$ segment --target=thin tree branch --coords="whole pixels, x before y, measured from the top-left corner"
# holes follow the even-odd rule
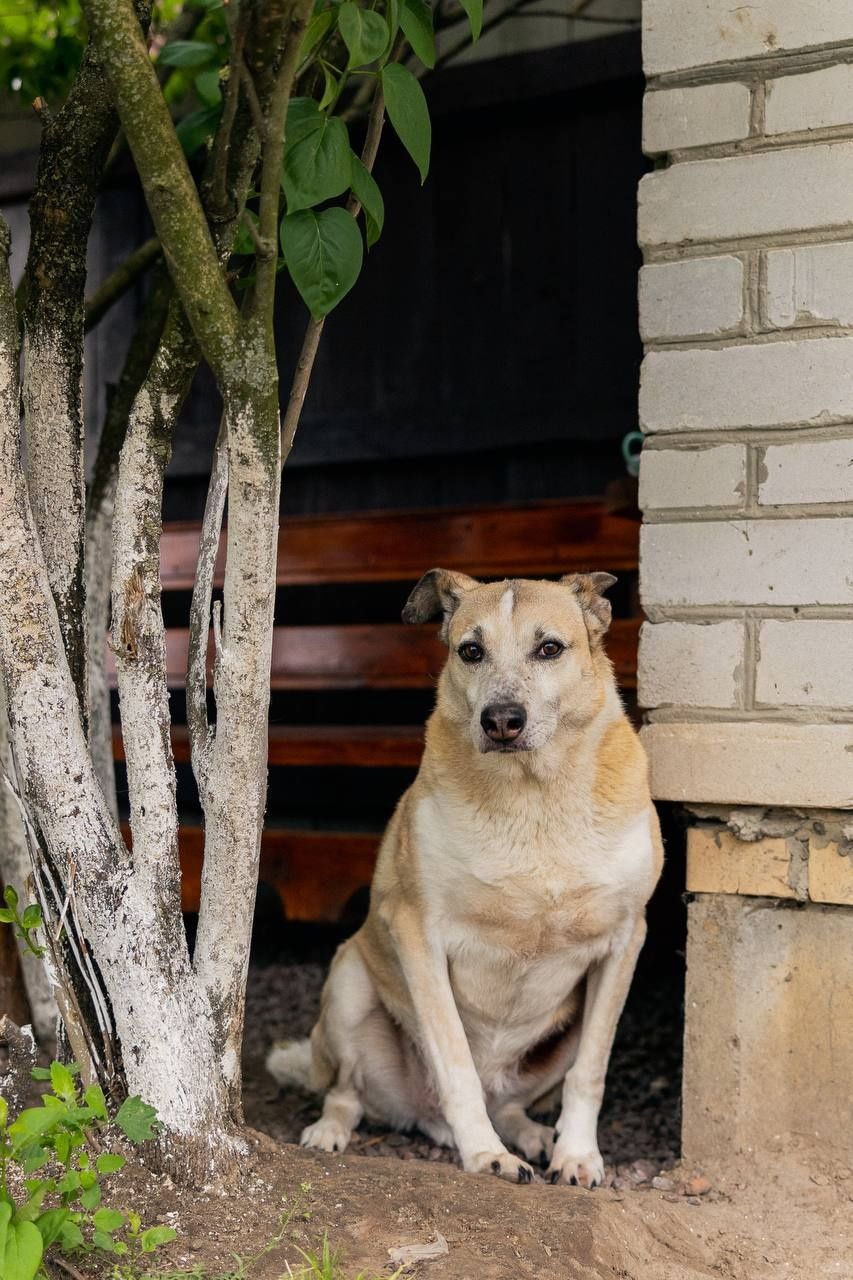
[[[241,83],[248,102],[253,123],[260,143],[264,140],[266,129],[266,123],[253,78],[245,62],[241,61],[240,69]]]
[[[223,415],[215,445],[211,473],[202,523],[198,559],[190,613],[186,691],[187,722],[193,770],[203,805],[206,795],[213,732],[209,725],[207,709],[207,655],[214,573],[219,546],[228,486],[228,464],[226,423]]]
[[[146,194],[147,201],[174,283],[200,346],[218,381],[224,386],[234,377],[239,332],[238,313],[220,267],[219,259],[195,185],[178,139],[137,19],[130,0],[82,0],[91,38],[103,61],[129,145]]]
[[[311,0],[293,0],[284,22],[282,34],[284,42],[266,116],[266,129],[262,144],[258,232],[262,242],[275,245],[278,232],[282,151],[284,143],[287,111],[296,75],[300,46],[312,5]],[[276,278],[276,258],[274,253],[258,259],[254,294],[257,310],[271,330]]]
[[[316,321],[312,318],[308,323],[292,381],[281,429],[282,442],[281,447],[282,466],[286,461],[292,448],[324,326],[324,319]],[[380,81],[377,81],[361,157],[362,162],[369,171],[373,169],[378,151],[384,122],[384,100]],[[347,210],[356,218],[362,206],[352,194],[347,204]]]
[[[120,451],[124,443],[131,408],[150,367],[161,338],[174,288],[165,266],[161,265],[154,275],[153,283],[128,351],[119,381],[110,397],[98,447],[93,476],[87,496],[86,529],[86,597],[90,707],[88,739],[94,766],[111,811],[118,817],[112,738],[111,705],[106,663],[111,577],[113,513]]]
[[[85,721],[87,709],[84,591],[84,482],[82,381],[86,253],[94,206],[109,151],[118,123],[99,51],[90,39],[65,104],[54,118],[41,103],[43,134],[35,189],[30,204],[31,239],[26,270],[23,313],[25,350],[23,394],[30,492],[68,659]],[[138,0],[136,13],[128,0],[134,23],[149,21],[151,0]]]
[[[221,120],[214,143],[213,155],[212,198],[216,209],[224,211],[228,205],[227,181],[229,165],[229,153],[232,132],[239,102],[240,86],[240,70],[243,64],[243,51],[246,33],[247,13],[245,6],[241,5],[237,12],[237,16],[232,35],[232,45]]]
[[[103,281],[96,291],[85,303],[85,332],[91,330],[103,317],[106,313],[136,282],[157,260],[161,253],[159,241],[156,237],[152,237],[141,245]]]

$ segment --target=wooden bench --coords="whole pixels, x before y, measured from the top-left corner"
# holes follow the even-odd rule
[[[421,572],[438,564],[484,578],[546,576],[597,568],[636,578],[639,524],[630,516],[609,512],[602,501],[587,500],[512,508],[386,512],[352,516],[288,518],[281,522],[277,579],[279,587],[400,582],[399,607]],[[276,626],[274,637],[270,687],[279,691],[426,690],[433,688],[446,654],[433,626],[405,627],[396,620],[366,625]],[[336,921],[354,896],[369,883],[379,836],[369,833],[269,828],[264,833],[260,877],[277,891],[290,919]],[[269,730],[269,760],[272,767],[415,768],[421,757],[423,725],[274,724]],[[164,593],[192,590],[200,526],[176,523],[163,530],[161,579]],[[639,617],[616,617],[606,644],[623,690],[635,688]],[[184,825],[181,836],[184,910],[198,910],[203,843],[202,828]],[[171,627],[166,634],[169,685],[177,690],[185,684],[187,629]],[[190,760],[186,727],[175,725],[172,744],[178,764]],[[123,758],[120,729],[113,730],[116,760]],[[223,565],[220,551],[215,584],[221,586]]]

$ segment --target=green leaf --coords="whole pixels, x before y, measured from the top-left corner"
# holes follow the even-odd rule
[[[143,1253],[150,1253],[160,1246],[176,1239],[177,1233],[173,1228],[165,1226],[158,1226],[147,1229],[140,1237],[141,1248]]]
[[[43,1251],[43,1243],[41,1234],[38,1228],[32,1221],[9,1222],[5,1234],[5,1245],[1,1257],[0,1274],[6,1280],[33,1280],[40,1267]]]
[[[17,1155],[64,1122],[66,1117],[66,1109],[58,1099],[51,1099],[55,1105],[28,1109],[20,1113],[8,1131],[13,1143],[13,1154]]]
[[[22,1169],[26,1173],[31,1173],[35,1172],[46,1165],[51,1158],[51,1153],[46,1149],[38,1145],[33,1145],[26,1150],[26,1153],[22,1153],[19,1157]]]
[[[115,1118],[115,1122],[132,1142],[139,1143],[153,1138],[156,1134],[158,1126],[157,1121],[157,1114],[155,1108],[143,1102],[140,1097],[134,1096],[126,1099],[122,1104]]]
[[[389,28],[390,41],[394,41],[400,26],[400,0],[387,0],[386,7],[386,18]]]
[[[59,1239],[61,1247],[64,1252],[70,1252],[84,1244],[84,1238],[80,1229],[74,1221],[67,1221],[61,1229]]]
[[[369,249],[380,237],[384,224],[384,201],[380,190],[375,180],[359,158],[353,154],[352,165],[352,191],[361,204],[365,217],[367,245]]]
[[[8,1103],[5,1097],[0,1094],[0,1129],[5,1129],[8,1117]]]
[[[318,112],[315,126],[286,147],[283,163],[282,184],[287,201],[288,213],[292,214],[338,196],[351,185],[351,152],[346,125],[339,118],[330,118]]]
[[[473,41],[477,41],[481,34],[483,18],[483,0],[458,0],[468,17]]]
[[[16,891],[13,886],[7,885],[4,889],[3,898],[8,907],[15,908],[18,904],[19,899]]]
[[[14,923],[16,918],[15,911],[7,908],[0,908],[0,923]]]
[[[22,924],[25,929],[34,929],[42,926],[43,922],[41,907],[37,904],[31,904],[25,910],[22,916]]]
[[[320,63],[324,78],[324,91],[318,105],[321,111],[327,107],[334,101],[338,94],[339,82],[333,71],[324,60]]]
[[[349,68],[360,67],[373,62],[385,52],[389,41],[389,31],[387,23],[381,16],[371,10],[362,8],[351,0],[346,0],[338,9],[338,29],[350,54],[348,64]]]
[[[193,83],[197,94],[204,106],[213,107],[219,104],[222,99],[222,92],[218,68],[214,68],[204,71],[196,76]]]
[[[126,1163],[125,1157],[117,1154],[105,1153],[97,1156],[96,1167],[99,1174],[106,1175],[120,1171]]]
[[[281,245],[286,264],[293,281],[315,320],[319,320],[330,312],[353,286],[361,269],[363,257],[362,238],[354,219],[343,209],[334,207],[318,214],[311,210],[289,215],[282,220],[280,232]]]
[[[123,1214],[119,1211],[107,1208],[100,1208],[93,1216],[93,1224],[97,1230],[111,1233],[117,1230],[123,1226],[125,1219]]]
[[[409,70],[396,63],[389,63],[381,70],[381,75],[387,113],[392,126],[418,168],[423,184],[428,173],[431,144],[431,124],[425,96],[419,83]]]
[[[184,40],[177,40],[165,45],[158,56],[158,65],[186,68],[190,68],[206,66],[218,58],[217,49],[212,45],[202,41]]]
[[[432,7],[423,0],[400,0],[400,25],[414,52],[424,65],[431,69],[435,66],[436,55]]]
[[[214,134],[221,115],[222,104],[210,107],[205,107],[186,116],[176,125],[176,134],[186,155],[191,156],[210,137]]]
[[[321,117],[317,103],[314,99],[302,97],[291,98],[288,107],[284,143],[286,148],[293,145],[318,128]]]
[[[83,1207],[88,1210],[93,1210],[100,1204],[101,1198],[101,1190],[99,1185],[96,1181],[95,1183],[83,1191],[80,1197],[80,1202]]]
[[[94,1246],[106,1252],[114,1253],[114,1242],[111,1236],[103,1231],[95,1230],[92,1237],[92,1242]]]
[[[87,1088],[84,1094],[84,1100],[86,1104],[94,1113],[97,1118],[106,1121],[108,1118],[106,1103],[103,1091],[99,1085],[93,1084]]]
[[[70,1222],[70,1211],[65,1208],[55,1208],[42,1213],[36,1220],[35,1224],[41,1234],[44,1250],[49,1247],[59,1239],[65,1226]]]
[[[323,40],[335,23],[336,15],[334,9],[328,9],[315,14],[307,25],[299,51],[298,60],[300,65],[306,61]]]
[[[34,1067],[31,1072],[32,1078],[37,1081],[46,1081],[50,1080],[50,1071],[48,1068],[40,1067]]]
[[[69,1070],[62,1063],[54,1061],[50,1067],[50,1076],[53,1092],[59,1097],[66,1101],[76,1100],[76,1088],[74,1080]]]

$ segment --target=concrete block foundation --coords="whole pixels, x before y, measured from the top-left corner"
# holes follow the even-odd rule
[[[788,1133],[816,1138],[847,1160],[853,1154],[853,913],[846,908],[722,894],[697,895],[689,907],[683,1112],[683,1148],[686,1161],[700,1163],[721,1159],[728,1152],[767,1149]]]

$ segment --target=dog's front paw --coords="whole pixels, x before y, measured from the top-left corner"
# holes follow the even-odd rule
[[[561,1152],[558,1143],[550,1166],[544,1175],[546,1182],[578,1185],[590,1189],[602,1185],[604,1178],[604,1163],[597,1148],[579,1155]]]
[[[318,1121],[303,1130],[300,1140],[300,1145],[330,1153],[343,1152],[348,1145],[351,1135],[351,1130],[347,1129],[337,1120],[331,1117],[321,1117]]]
[[[530,1183],[534,1177],[534,1172],[530,1165],[516,1156],[505,1151],[479,1153],[466,1161],[464,1165],[466,1172],[489,1173],[514,1183]]]

